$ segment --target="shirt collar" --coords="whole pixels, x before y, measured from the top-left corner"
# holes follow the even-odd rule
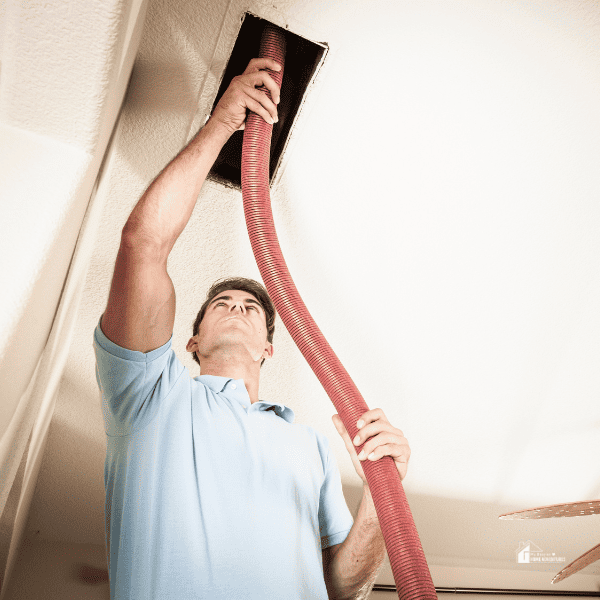
[[[265,411],[273,408],[273,412],[288,422],[293,423],[295,415],[292,409],[280,403],[274,403],[260,400],[252,405],[243,379],[235,380],[231,378],[213,375],[201,375],[193,378],[198,381],[210,388],[213,392],[224,394],[228,399],[235,400],[248,409],[259,410]],[[231,385],[235,383],[235,388]]]

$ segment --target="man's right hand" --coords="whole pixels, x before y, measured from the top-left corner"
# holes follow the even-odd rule
[[[246,108],[261,116],[267,123],[271,124],[278,121],[276,104],[280,101],[280,88],[270,75],[264,69],[268,68],[274,71],[281,71],[281,66],[270,58],[253,58],[249,63],[243,74],[233,78],[230,84],[218,103],[210,118],[212,121],[220,123],[231,133],[245,128]],[[268,89],[274,101],[270,100],[265,91],[255,89],[264,84]]]

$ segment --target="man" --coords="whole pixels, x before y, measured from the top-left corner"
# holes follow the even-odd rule
[[[363,482],[363,498],[355,521],[344,502],[338,468],[326,437],[308,426],[293,424],[294,414],[290,407],[258,399],[260,368],[272,356],[275,310],[262,284],[241,277],[213,285],[198,316],[187,348],[201,367],[201,375],[192,379],[171,348],[176,293],[166,268],[168,255],[188,222],[207,173],[230,135],[244,126],[247,108],[270,122],[277,121],[278,86],[263,68],[280,69],[271,59],[252,59],[243,75],[234,78],[206,124],[184,150],[157,177],[134,208],[123,230],[107,306],[94,333],[96,369],[108,442],[105,467],[107,556],[112,600],[347,599],[367,596],[385,556],[385,547],[368,485],[352,443],[338,415],[332,417]],[[403,478],[411,450],[401,431],[391,426],[380,408],[365,413],[356,446],[365,442],[364,451],[373,460],[392,455]],[[266,85],[276,103],[255,86]]]

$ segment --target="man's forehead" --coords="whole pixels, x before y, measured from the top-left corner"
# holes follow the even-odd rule
[[[217,295],[225,295],[239,298],[241,296],[254,299],[258,299],[252,294],[248,292],[241,290],[226,290]]]
[[[234,299],[244,299],[244,300],[248,299],[258,301],[258,298],[251,293],[240,290],[227,290],[218,294],[216,297],[224,296],[228,296]]]

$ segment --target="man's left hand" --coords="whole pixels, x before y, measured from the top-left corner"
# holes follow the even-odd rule
[[[332,416],[333,423],[343,440],[350,455],[356,471],[362,480],[364,485],[369,486],[360,462],[366,459],[375,461],[384,456],[392,456],[402,481],[406,475],[411,451],[407,440],[404,436],[402,431],[392,426],[389,422],[382,409],[376,408],[366,412],[361,416],[357,425],[359,430],[355,440],[351,440],[347,431],[341,419],[337,413]],[[358,456],[355,447],[365,444],[360,454]],[[359,426],[361,420],[365,423]]]

